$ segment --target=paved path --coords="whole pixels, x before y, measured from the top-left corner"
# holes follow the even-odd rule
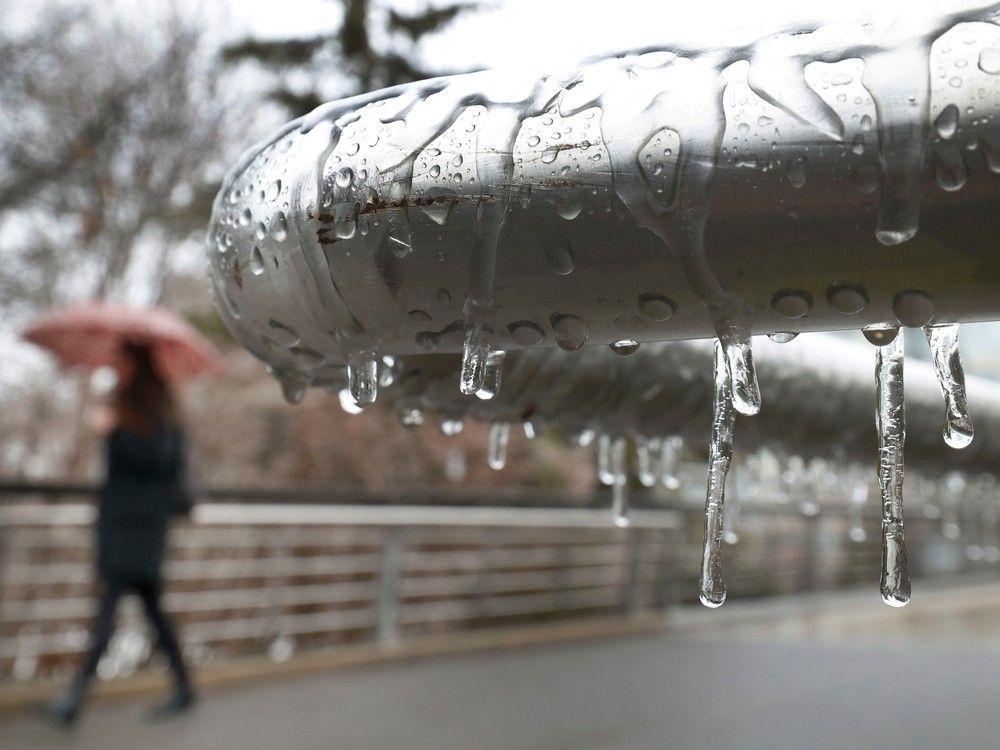
[[[802,638],[777,643],[752,636],[671,634],[398,664],[213,692],[195,713],[170,725],[149,726],[141,721],[143,707],[133,702],[94,706],[71,737],[63,735],[26,717],[12,717],[0,722],[0,749],[13,750],[46,748],[171,750],[330,750],[630,750],[855,748],[952,750],[1000,747],[1000,652],[967,642],[945,646],[912,642],[854,645]]]

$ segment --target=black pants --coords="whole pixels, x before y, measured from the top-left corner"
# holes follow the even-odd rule
[[[159,645],[166,654],[171,669],[179,687],[188,687],[189,683],[179,644],[172,625],[160,606],[160,586],[154,583],[142,582],[133,582],[105,581],[91,635],[91,646],[80,675],[84,681],[89,681],[95,675],[99,661],[110,641],[114,631],[117,605],[122,595],[130,591],[134,592],[140,597],[146,617],[155,630],[158,638]]]

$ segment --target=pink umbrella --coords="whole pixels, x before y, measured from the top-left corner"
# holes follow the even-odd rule
[[[150,346],[157,366],[164,377],[174,382],[202,374],[218,374],[224,369],[222,358],[215,346],[179,316],[163,308],[139,310],[119,305],[94,302],[44,314],[22,334],[25,339],[50,350],[64,367],[80,367],[91,369],[119,364],[122,346],[129,343]]]

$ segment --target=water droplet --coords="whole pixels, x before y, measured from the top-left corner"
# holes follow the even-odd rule
[[[283,347],[292,347],[298,345],[301,340],[300,336],[296,330],[274,319],[269,319],[268,324],[271,338]]]
[[[902,230],[876,230],[876,237],[881,244],[888,246],[892,246],[904,243],[916,235],[916,228]]]
[[[781,316],[792,319],[800,318],[807,314],[812,306],[812,297],[806,291],[795,289],[787,289],[776,292],[772,297],[771,304],[772,309]]]
[[[432,178],[438,178],[441,173],[441,167],[436,164],[430,168],[429,173]]]
[[[540,142],[540,138],[536,135],[531,135],[527,140],[527,145],[530,147],[536,147]]]
[[[996,75],[1000,74],[1000,49],[996,48],[985,48],[980,52],[978,64],[979,68],[984,72],[991,75]]]
[[[255,229],[255,236],[258,241],[263,241],[267,234],[267,228],[263,222],[258,222]]]
[[[530,321],[517,321],[508,325],[508,331],[514,342],[523,347],[529,347],[539,344],[544,338],[544,332],[541,327]]]
[[[507,449],[509,438],[509,423],[491,423],[489,430],[487,460],[490,468],[498,471],[503,469],[506,465]]]
[[[344,167],[337,171],[335,178],[335,183],[340,189],[348,189],[352,184],[354,176],[353,170],[349,167]]]
[[[260,249],[255,245],[252,250],[249,263],[249,267],[253,275],[261,275],[265,269],[264,261]]]
[[[943,434],[945,443],[953,448],[960,449],[969,445],[973,441],[974,431],[967,402],[964,371],[959,352],[959,324],[949,324],[947,325],[927,326],[923,329],[931,350],[933,364],[944,399],[946,410]]]
[[[789,182],[793,188],[800,189],[804,187],[806,183],[806,162],[804,157],[800,156],[796,156],[789,160],[787,169]]]
[[[350,353],[347,359],[349,390],[357,406],[364,407],[371,405],[376,401],[378,390],[378,356],[373,350],[364,350]]]
[[[363,408],[358,406],[355,401],[348,388],[343,388],[337,393],[340,406],[344,412],[350,415],[355,415],[360,414],[363,410]]]
[[[876,425],[878,440],[878,473],[883,509],[882,532],[882,570],[880,587],[883,601],[892,607],[902,607],[909,601],[911,590],[903,525],[903,454],[905,438],[905,419],[903,377],[904,337],[897,336],[889,343],[876,349],[876,373],[877,395]]]
[[[281,242],[287,238],[288,232],[288,225],[286,217],[282,211],[278,211],[272,219],[270,226],[270,234],[276,241]]]
[[[654,321],[665,321],[672,317],[676,309],[676,305],[673,301],[662,295],[654,293],[645,293],[638,296],[638,305],[641,313],[647,318]]]
[[[878,189],[879,185],[879,176],[878,169],[872,164],[861,164],[852,169],[852,179],[854,186],[860,193],[867,194],[872,193]]]
[[[572,314],[557,313],[550,316],[550,324],[556,336],[556,344],[565,351],[576,351],[586,343],[589,333],[586,325],[582,319]]]
[[[559,275],[564,276],[569,274],[574,270],[575,264],[575,260],[573,251],[569,241],[563,238],[558,238],[546,243],[544,250],[547,260],[555,272]]]
[[[870,301],[864,288],[858,284],[846,283],[831,284],[826,291],[826,298],[831,307],[843,314],[855,314],[865,309]]]
[[[788,343],[795,339],[798,335],[798,333],[792,332],[775,332],[768,335],[769,339],[780,344]]]
[[[475,392],[478,399],[485,400],[489,400],[495,397],[500,391],[502,379],[502,371],[505,358],[505,352],[501,350],[491,350],[486,360],[482,387]]]
[[[277,200],[281,191],[282,185],[280,178],[270,183],[266,191],[265,197],[267,201],[272,202]]]
[[[629,339],[622,339],[609,345],[612,352],[620,356],[628,356],[636,352],[640,346],[639,342]]]
[[[934,125],[938,133],[942,139],[952,139],[958,130],[959,120],[959,112],[958,107],[954,104],[948,104],[939,114],[935,120]]]
[[[862,332],[866,340],[873,345],[878,347],[886,345],[892,342],[897,336],[900,328],[883,324],[878,324],[865,327]]]
[[[548,164],[554,162],[558,156],[559,150],[556,146],[550,146],[544,150],[541,156],[541,162]]]
[[[933,299],[925,292],[917,290],[906,290],[895,294],[893,301],[893,311],[900,323],[908,327],[923,327],[932,321],[935,311],[935,305]]]
[[[721,341],[716,341],[715,348],[712,434],[709,449],[709,460],[705,512],[705,530],[700,582],[700,600],[707,607],[714,608],[722,605],[726,598],[726,589],[722,567],[722,544],[726,480],[732,457],[732,446],[735,417],[729,359]]]
[[[302,378],[290,375],[287,375],[279,377],[279,382],[284,400],[291,405],[296,405],[302,402],[306,394],[308,383]]]

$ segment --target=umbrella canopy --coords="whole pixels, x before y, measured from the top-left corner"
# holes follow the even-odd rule
[[[223,361],[216,347],[179,316],[163,308],[142,310],[106,303],[89,303],[51,312],[42,316],[22,334],[23,338],[52,351],[63,367],[80,367],[91,369],[119,364],[122,347],[127,344],[145,345],[151,348],[156,366],[167,380],[178,381],[202,374],[214,374],[223,371]]]

